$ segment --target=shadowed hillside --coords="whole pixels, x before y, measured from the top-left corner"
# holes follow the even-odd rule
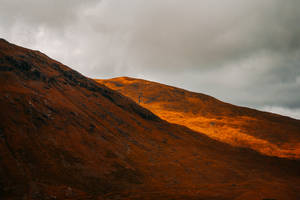
[[[299,161],[265,156],[251,150],[234,147],[214,140],[201,133],[195,132],[183,126],[168,123],[121,94],[91,80],[39,52],[16,46],[0,39],[0,195],[0,199],[79,199],[206,199],[299,199],[300,182]]]
[[[292,158],[300,158],[300,120],[296,120],[291,118],[247,108],[235,106],[227,103],[222,102],[214,98],[204,94],[196,93],[173,87],[145,80],[123,77],[106,80],[97,80],[99,83],[118,91],[131,98],[138,103],[140,100],[140,105],[150,110],[161,118],[173,123],[184,125],[196,131],[202,132],[210,137],[235,146],[245,147],[253,149],[267,155]]]

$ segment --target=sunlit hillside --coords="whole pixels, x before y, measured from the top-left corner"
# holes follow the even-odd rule
[[[95,80],[98,82],[131,98],[142,106],[150,110],[163,119],[169,122],[184,125],[196,131],[204,133],[210,137],[235,146],[246,147],[253,149],[267,155],[274,156],[292,158],[300,158],[300,120],[298,120],[274,114],[237,106],[222,102],[214,98],[204,94],[196,93],[173,87],[145,80],[123,77],[106,80]]]

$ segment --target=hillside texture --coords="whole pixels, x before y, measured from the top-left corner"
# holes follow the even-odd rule
[[[129,97],[142,106],[148,109],[163,119],[169,122],[183,125],[191,129],[205,134],[212,138],[229,144],[235,146],[250,148],[266,155],[296,159],[300,159],[300,120],[293,119],[275,114],[269,113],[225,103],[207,95],[188,91],[178,88],[144,80],[124,77],[105,80],[96,80],[96,81]]]
[[[37,51],[30,50],[11,44],[4,40],[0,40],[0,195],[0,199],[28,200],[33,199],[75,199],[191,199],[258,199],[300,199],[300,165],[299,161],[266,156],[248,149],[235,147],[212,139],[201,133],[193,131],[183,126],[168,123],[127,97],[83,76],[77,72]]]

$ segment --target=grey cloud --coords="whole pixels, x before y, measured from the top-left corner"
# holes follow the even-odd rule
[[[226,63],[246,58],[260,51],[279,51],[288,52],[298,48],[300,39],[299,29],[297,25],[299,20],[299,15],[293,18],[289,17],[291,12],[300,6],[300,3],[293,1],[287,8],[278,1],[264,1],[265,3],[261,3],[261,1],[252,1],[252,3],[245,4],[240,1],[226,1],[226,3],[219,3],[219,1],[193,1],[181,2],[170,4],[166,3],[154,4],[155,12],[146,13],[146,16],[137,17],[136,24],[141,24],[133,34],[133,41],[131,44],[133,55],[140,59],[134,59],[138,65],[147,65],[150,67],[156,67],[160,69],[171,67],[175,71],[186,67],[203,68],[217,67]]]
[[[118,76],[133,76],[157,81],[212,95],[226,101],[237,104],[256,108],[275,107],[278,112],[284,109],[290,109],[299,110],[300,106],[300,14],[299,10],[300,0],[244,0],[228,0],[224,1],[214,0],[154,0],[150,1],[144,0],[97,0],[85,1],[75,0],[57,1],[43,0],[39,1],[27,0],[22,1],[10,0],[2,0],[0,11],[0,35],[13,42],[32,48],[40,50],[72,67],[90,77],[107,78]]]
[[[279,113],[285,116],[289,116],[297,119],[300,119],[300,109],[290,109],[281,107],[268,106],[260,108],[261,110],[274,113]]]
[[[79,0],[67,0],[59,1],[41,0],[37,1],[33,0],[22,0],[22,2],[15,0],[1,0],[1,21],[2,25],[6,23],[13,23],[19,21],[33,25],[41,26],[42,25],[49,26],[52,28],[60,28],[70,23],[77,18],[80,13],[81,9],[83,9],[87,6],[90,6],[97,2],[96,0],[83,1]]]

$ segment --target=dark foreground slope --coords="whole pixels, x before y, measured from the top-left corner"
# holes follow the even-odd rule
[[[205,134],[212,138],[231,145],[254,149],[259,152],[268,155],[289,158],[300,158],[300,120],[293,119],[275,114],[269,113],[225,103],[214,98],[200,93],[196,93],[173,87],[153,82],[140,79],[136,79],[124,77],[105,80],[97,80],[98,82],[127,96],[138,102],[140,97],[140,105],[148,109],[160,117],[172,123],[180,124],[188,127],[194,130]]]
[[[169,124],[127,98],[91,80],[38,52],[22,48],[1,40],[0,47],[0,199],[166,199],[296,199],[300,199],[299,161],[264,156],[246,149],[236,148],[213,140],[206,136],[192,131],[182,126]]]

